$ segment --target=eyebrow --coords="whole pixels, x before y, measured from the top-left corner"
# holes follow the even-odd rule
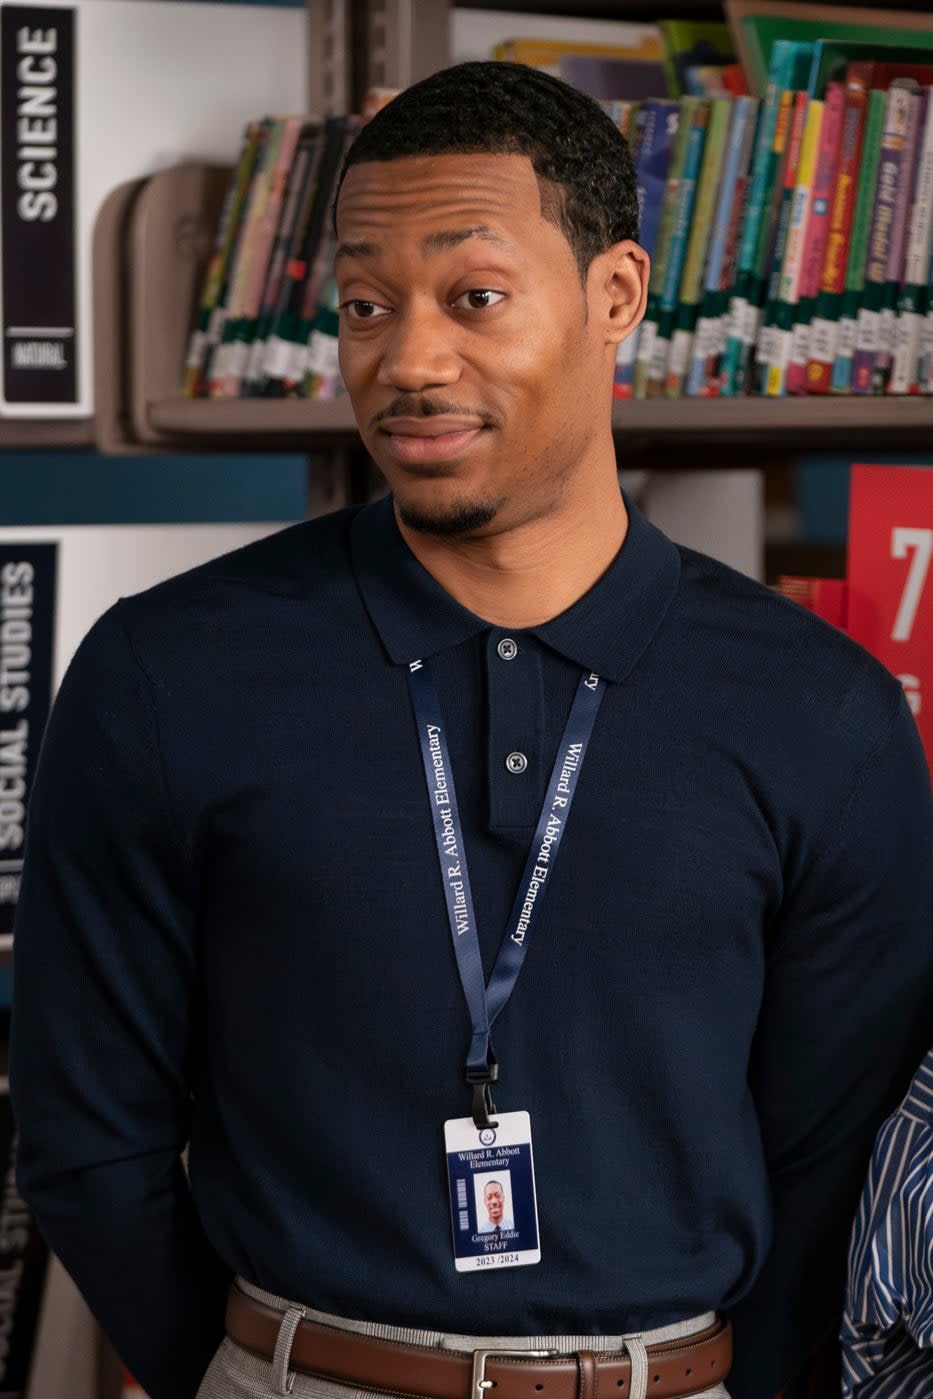
[[[514,251],[513,245],[489,226],[483,225],[476,225],[468,228],[443,231],[427,235],[421,242],[421,252],[426,255],[434,252],[453,249],[473,236],[498,245],[510,251]],[[339,242],[335,255],[335,261],[341,258],[370,258],[379,256],[382,250],[380,246],[370,242]]]

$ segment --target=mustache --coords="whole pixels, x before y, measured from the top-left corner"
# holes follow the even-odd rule
[[[499,423],[497,417],[487,411],[453,401],[436,399],[428,400],[412,395],[402,395],[374,416],[370,426],[378,426],[383,420],[391,418],[447,416],[477,418],[485,425],[495,426]]]

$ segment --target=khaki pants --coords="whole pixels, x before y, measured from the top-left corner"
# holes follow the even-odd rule
[[[237,1282],[245,1293],[283,1313],[275,1359],[265,1361],[227,1338],[221,1343],[200,1385],[196,1399],[271,1399],[290,1394],[296,1399],[382,1399],[378,1395],[290,1370],[289,1365],[290,1343],[302,1314],[313,1320],[342,1329],[416,1345],[444,1347],[466,1352],[481,1348],[536,1349],[551,1348],[570,1353],[582,1349],[617,1352],[628,1349],[633,1368],[632,1399],[645,1399],[648,1371],[644,1347],[693,1334],[713,1324],[715,1316],[711,1313],[663,1328],[640,1333],[605,1336],[582,1335],[502,1337],[466,1336],[362,1322],[333,1316],[270,1294],[238,1277]],[[702,1399],[729,1399],[728,1390],[721,1384],[702,1392]]]

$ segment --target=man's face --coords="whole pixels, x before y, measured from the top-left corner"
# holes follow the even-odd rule
[[[407,157],[385,162],[363,162],[349,169],[339,197],[337,276],[341,304],[340,365],[365,445],[385,475],[402,517],[413,528],[448,534],[491,534],[550,512],[582,463],[595,434],[608,431],[615,344],[607,340],[604,317],[587,315],[596,258],[585,292],[573,253],[563,233],[541,214],[539,185],[527,156],[482,154]]]
[[[490,1221],[494,1224],[500,1224],[503,1216],[503,1194],[501,1186],[497,1183],[491,1181],[484,1190],[484,1197]]]

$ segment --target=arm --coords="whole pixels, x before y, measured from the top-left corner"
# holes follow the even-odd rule
[[[127,641],[118,604],[90,631],[69,669],[50,718],[30,803],[23,884],[16,922],[10,1089],[18,1128],[18,1188],[34,1211],[41,1231],[68,1270],[123,1359],[152,1399],[192,1397],[224,1332],[223,1315],[229,1273],[214,1254],[197,1220],[180,1157],[188,1137],[190,1113],[187,1068],[195,978],[195,871],[170,815],[151,688]]]
[[[772,930],[764,996],[751,1066],[751,1085],[757,1104],[772,1193],[774,1232],[770,1255],[750,1292],[733,1311],[737,1359],[729,1386],[733,1399],[769,1399],[800,1370],[815,1342],[838,1327],[844,1300],[847,1243],[877,1128],[897,1102],[933,1036],[933,825],[929,772],[914,721],[903,695],[898,693],[891,723],[860,767],[839,820],[789,889],[777,927]]]

